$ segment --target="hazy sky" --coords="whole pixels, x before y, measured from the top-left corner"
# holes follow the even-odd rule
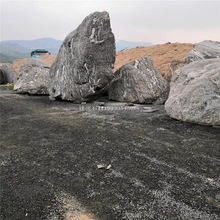
[[[132,41],[142,41],[151,42],[155,44],[170,42],[189,42],[193,43],[202,41],[207,39],[220,41],[220,1],[158,1],[118,0],[120,1],[113,0],[79,1],[71,0],[73,1],[61,0],[57,1],[53,0],[41,0],[35,1],[29,0],[25,1],[15,0],[17,1],[0,0],[0,22],[1,26],[0,41],[5,40],[29,40],[46,37],[62,40],[81,23],[86,16],[95,11],[108,11],[110,14],[112,29],[117,41],[121,39]]]

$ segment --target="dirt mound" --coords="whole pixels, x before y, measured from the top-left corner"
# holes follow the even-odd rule
[[[57,55],[51,55],[47,54],[41,57],[38,58],[43,61],[49,65],[50,67],[52,65]]]
[[[186,56],[193,47],[193,44],[179,43],[165,43],[167,44],[158,45],[147,47],[139,47],[123,51],[120,51],[116,53],[115,71],[121,67],[123,65],[133,60],[139,59],[143,57],[143,56],[147,56],[151,58],[153,61],[154,65],[162,75],[165,75],[168,65],[174,60],[181,60],[185,59]]]
[[[19,72],[21,65],[29,60],[31,58],[24,58],[26,59],[16,60],[14,61],[12,65],[16,72]]]
[[[43,56],[38,58],[39,59],[43,61],[49,65],[50,66],[52,65],[57,55],[51,55],[47,54]],[[21,66],[22,66],[22,64],[26,62],[31,58],[24,58],[26,59],[16,60],[13,62],[13,67],[17,73],[19,71]]]

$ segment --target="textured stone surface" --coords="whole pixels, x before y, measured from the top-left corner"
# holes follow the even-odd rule
[[[168,88],[166,80],[164,80],[161,74],[154,68],[153,63],[151,59],[147,57],[143,57],[142,59],[133,61],[123,66],[115,73],[115,77],[112,82],[109,88],[109,99],[123,102],[142,103],[146,103],[161,104],[166,101],[168,91],[167,90]]]
[[[169,97],[165,104],[165,108],[168,114],[173,118],[189,122],[206,125],[220,125],[220,58],[213,59],[203,60],[191,63],[178,70],[176,70],[171,82],[171,87]]]
[[[95,99],[99,96],[106,90],[106,86],[109,84],[113,77],[113,70],[115,58],[115,39],[110,27],[110,20],[108,12],[94,12],[85,18],[78,28],[68,35],[61,46],[59,53],[54,63],[51,68],[50,73],[51,80],[49,88],[49,92],[52,97],[59,98],[76,102],[91,101]]]
[[[15,70],[14,69],[11,64],[5,64],[1,66],[0,67],[0,76],[1,74],[0,84],[14,83],[15,82],[17,78],[17,74]]]
[[[47,64],[40,60],[32,58],[22,65],[19,74],[19,78],[15,84],[14,86],[14,90],[20,93],[38,94],[42,95],[43,94],[48,94],[48,90],[47,90],[49,78],[49,71],[50,67]]]
[[[219,41],[215,41],[207,40],[200,43],[196,44],[195,44],[194,48],[189,52],[185,60],[186,63],[190,63],[191,62],[200,60],[216,58],[220,58],[220,43]]]

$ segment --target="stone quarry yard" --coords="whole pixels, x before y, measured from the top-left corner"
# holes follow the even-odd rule
[[[126,106],[122,103],[110,102],[103,107],[93,103],[84,105],[61,101],[54,101],[45,96],[36,96],[20,95],[1,87],[0,92],[0,125],[1,201],[1,219],[5,220],[76,219],[98,219],[102,220],[127,219],[131,220],[142,219],[201,219],[220,219],[220,128],[196,125],[171,119],[166,113],[163,105],[146,105]],[[157,111],[151,112],[143,108],[147,106]]]

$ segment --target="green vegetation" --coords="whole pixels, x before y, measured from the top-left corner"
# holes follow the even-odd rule
[[[15,60],[18,59],[22,59],[30,56],[29,50],[28,49],[14,43],[5,43],[0,42],[0,63],[11,63]]]
[[[14,84],[10,84],[6,87],[10,90],[13,90],[14,86]]]
[[[7,84],[3,85],[0,85],[0,88],[5,88],[11,90],[13,90],[14,86],[14,84]]]
[[[12,62],[18,58],[16,56],[12,56],[4,54],[1,54],[0,52],[0,63],[14,63]]]
[[[12,63],[14,60],[27,58],[31,56],[30,55],[31,51],[35,48],[45,48],[52,54],[57,54],[62,43],[62,41],[49,38],[41,38],[43,39],[31,40],[20,40],[4,41],[0,42],[0,63]]]

